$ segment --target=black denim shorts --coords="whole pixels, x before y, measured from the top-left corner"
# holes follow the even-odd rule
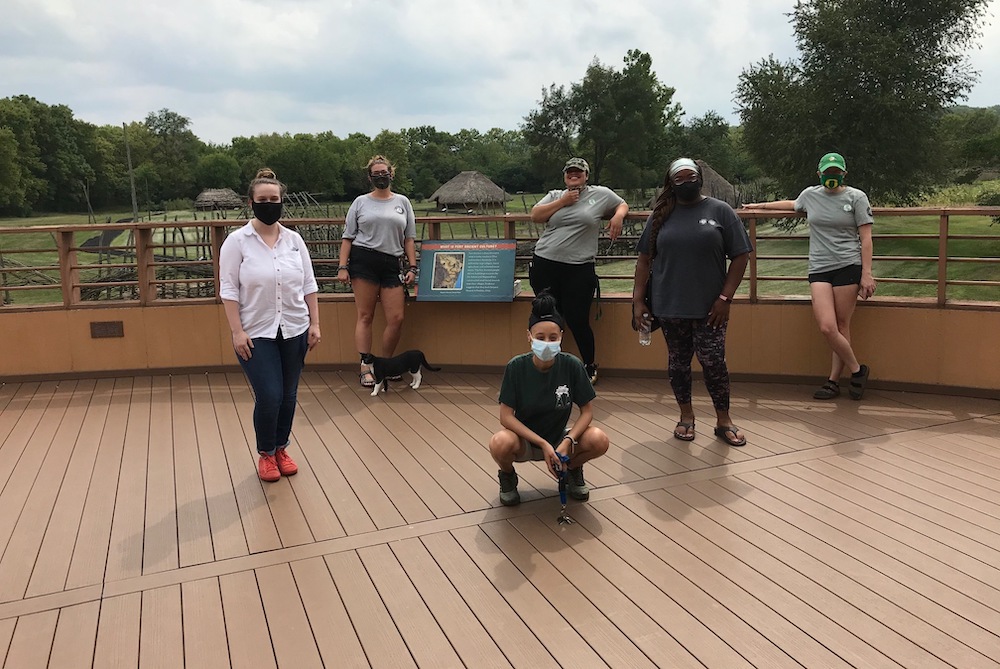
[[[862,270],[862,265],[849,265],[844,267],[823,272],[811,273],[808,276],[809,283],[828,283],[835,287],[854,285],[860,285]]]
[[[403,285],[400,279],[400,261],[398,257],[363,247],[352,245],[348,266],[348,271],[352,280],[361,279],[386,288],[398,287]]]

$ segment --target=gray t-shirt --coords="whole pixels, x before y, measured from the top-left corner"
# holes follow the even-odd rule
[[[560,209],[550,217],[535,246],[534,253],[543,258],[554,261],[572,264],[581,264],[593,262],[597,252],[599,232],[602,226],[601,220],[610,219],[616,208],[625,201],[608,187],[588,185],[582,191],[578,202]],[[561,198],[566,190],[551,190],[537,205],[549,204]]]
[[[406,238],[416,238],[414,213],[410,201],[403,195],[395,194],[388,200],[377,199],[366,193],[356,198],[348,210],[343,237],[352,240],[352,244],[398,257],[404,254],[403,242]]]
[[[726,260],[752,251],[752,246],[742,222],[728,204],[715,198],[707,197],[699,202],[691,205],[678,204],[661,226],[656,243],[656,254],[652,268],[652,303],[653,315],[659,318],[704,319],[721,293],[727,273]],[[650,251],[651,215],[639,240],[636,250],[647,255]]]
[[[861,245],[858,227],[874,223],[871,207],[867,195],[861,190],[848,186],[842,192],[834,193],[819,184],[803,190],[794,203],[795,210],[806,213],[810,231],[808,272],[813,273],[829,271],[853,265],[862,265]]]

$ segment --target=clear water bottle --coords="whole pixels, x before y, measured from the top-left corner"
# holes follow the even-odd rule
[[[639,327],[639,342],[641,346],[649,346],[651,343],[651,334],[650,323],[648,314],[643,314],[643,318],[640,322]]]

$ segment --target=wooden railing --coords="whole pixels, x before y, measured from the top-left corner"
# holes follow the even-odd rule
[[[219,220],[160,223],[134,223],[0,228],[0,311],[23,310],[203,302],[218,301],[218,254],[226,234],[243,223]],[[1000,217],[1000,207],[876,209],[875,272],[881,287],[879,300],[953,307],[995,308],[1000,301],[1000,225],[993,226],[993,217]],[[741,210],[755,249],[740,294],[752,302],[808,295],[805,278],[807,235],[784,231],[771,221],[800,217],[792,212],[768,212],[768,219],[761,218],[761,210]],[[517,239],[515,278],[526,279],[532,244],[542,228],[525,215],[501,216],[439,216],[418,218],[419,239],[478,238]],[[623,233],[615,243],[602,236],[597,261],[604,296],[613,298],[630,295],[636,243],[649,212],[630,212]],[[322,293],[343,293],[350,289],[335,281],[343,219],[290,219],[308,242]],[[935,229],[888,234],[879,230],[907,217],[936,217]],[[905,240],[914,241],[925,250],[925,254],[878,253],[879,249]],[[952,231],[954,219],[960,219],[965,232]],[[969,271],[950,273],[954,268],[975,268]],[[957,299],[948,289],[963,292]]]

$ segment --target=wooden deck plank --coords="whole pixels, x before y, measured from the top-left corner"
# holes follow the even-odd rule
[[[871,609],[873,597],[880,597],[898,607],[891,618],[877,617],[883,622],[938,657],[948,657],[951,663],[958,662],[958,666],[988,666],[988,654],[997,652],[1000,647],[990,633],[962,619],[918,590],[910,589],[882,571],[900,572],[891,563],[891,558],[872,551],[831,529],[820,527],[798,508],[798,497],[757,473],[738,477],[744,486],[750,485],[754,490],[753,502],[784,520],[781,535],[808,552],[810,558],[826,563],[826,580],[834,578],[829,572],[831,567],[863,587],[854,589],[846,584],[838,589],[840,596],[853,598],[856,605],[863,610]],[[720,484],[729,484],[728,480],[720,480]],[[848,551],[838,549],[838,545],[844,546]],[[957,593],[948,593],[952,600]],[[744,487],[742,494],[748,495]]]
[[[21,420],[42,383],[25,383],[23,384],[12,384],[10,388],[13,392],[0,414],[0,454],[4,455],[4,459],[11,457],[17,458],[15,452],[17,442],[25,436],[21,429],[15,429],[20,425],[24,425]],[[7,480],[10,472],[8,468],[16,464],[12,461],[3,464],[0,468],[2,475],[0,490]],[[8,445],[8,440],[13,436],[12,444]],[[17,450],[18,455],[21,450]]]
[[[967,575],[991,586],[981,591],[981,585],[963,590],[978,599],[981,603],[988,604],[979,594],[995,592],[993,584],[1000,582],[1000,552],[977,554],[975,542],[917,516],[881,501],[847,485],[844,481],[851,481],[851,477],[838,475],[839,469],[824,467],[821,462],[789,467],[785,470],[827,494],[823,499],[829,507],[872,528],[903,545],[908,549],[933,558],[947,567],[942,573],[947,577],[951,569],[960,570],[961,575]],[[997,560],[996,564],[991,564],[992,559]],[[993,601],[1000,603],[1000,597]]]
[[[101,604],[95,645],[93,666],[110,669],[132,669],[138,665],[139,654],[141,604],[141,593],[135,593],[103,600]]]
[[[390,490],[406,488],[409,494],[413,493],[399,475],[384,458],[337,397],[338,376],[316,375],[306,375],[305,380],[317,401],[315,406],[323,411],[320,415],[309,414],[309,420],[315,425],[329,422],[337,431],[329,435],[321,433],[321,438],[354,492],[368,513],[376,528],[380,529],[402,525],[410,521],[404,519],[400,507],[404,502],[390,494]],[[416,515],[426,519],[431,514],[421,502],[422,510]]]
[[[322,659],[326,667],[339,666],[354,667],[368,664],[367,658],[325,561],[320,557],[290,563],[297,588],[300,595]]]
[[[913,666],[929,667],[943,666],[932,656],[872,618],[820,582],[811,580],[782,560],[782,555],[791,550],[785,547],[769,552],[742,537],[752,531],[749,523],[727,508],[715,505],[700,489],[708,483],[662,491],[647,496],[652,502],[672,515],[684,512],[684,524],[700,536],[690,535],[687,545],[690,550],[709,542],[728,554],[712,562],[743,586],[853,666],[880,667]],[[691,508],[699,509],[702,513],[688,513]],[[761,590],[757,584],[765,584]]]
[[[444,573],[457,593],[489,635],[508,663],[515,667],[528,669],[559,666],[528,626],[478,567],[451,533],[445,532],[420,537],[421,543]]]
[[[249,554],[250,550],[241,520],[237,494],[248,489],[247,478],[233,479],[230,474],[210,385],[210,374],[205,377],[191,377],[191,394],[198,449],[197,461],[201,467],[215,560],[219,560]],[[252,526],[253,531],[254,548],[263,550],[266,546],[272,549],[281,546],[275,529],[262,527],[260,523]],[[220,407],[220,412],[225,412],[225,408]]]
[[[50,443],[34,443],[30,445],[45,455],[13,531],[0,560],[0,600],[9,601],[23,598],[32,574],[47,528],[72,453],[72,449],[87,413],[89,397],[85,389],[93,387],[93,382],[84,382],[85,390],[75,394],[76,383],[67,383],[60,392],[61,398],[53,398],[46,420],[51,422],[52,433]],[[13,516],[17,510],[10,507],[9,511]],[[58,415],[58,406],[63,408],[62,415]]]
[[[468,667],[490,667],[494,668],[511,667],[511,663],[507,660],[469,607],[457,592],[418,537],[393,543],[388,546],[410,580],[464,665]]]
[[[445,666],[459,666],[461,660],[423,599],[387,545],[383,544],[358,550],[358,554],[366,570],[396,626],[403,638],[411,655],[418,666],[440,665]]]
[[[421,392],[407,394],[403,401],[391,404],[403,421],[414,424],[425,433],[424,438],[475,494],[479,499],[479,508],[487,508],[495,502],[497,496],[496,465],[489,454],[487,443],[479,443],[442,413],[437,405],[424,394],[422,386]],[[470,497],[470,504],[475,508],[474,497]]]
[[[346,473],[334,456],[334,452],[347,454],[348,449],[342,448],[345,438],[333,424],[317,400],[307,374],[302,379],[299,386],[297,420],[294,435],[297,446],[306,459],[345,534],[352,535],[374,531],[376,527],[368,510],[348,480]],[[400,523],[402,518],[381,491],[380,497],[385,509]],[[314,380],[320,392],[330,392],[320,380]],[[364,469],[355,461],[355,469]],[[357,456],[350,450],[350,456]]]
[[[173,469],[176,500],[177,548],[180,567],[211,562],[214,558],[213,541],[199,451],[198,438],[194,414],[194,402],[191,385],[198,382],[194,376],[183,375],[171,378],[172,438],[174,454],[174,464]],[[165,532],[172,521],[166,513],[155,520],[159,532]],[[161,555],[153,553],[154,561],[158,561]]]
[[[117,580],[141,575],[142,567],[145,527],[146,485],[150,436],[150,421],[152,398],[151,378],[136,378],[133,388],[127,423],[116,497],[113,513],[105,580]]]
[[[221,576],[219,580],[231,665],[235,669],[264,669],[277,666],[270,634],[267,634],[268,628],[256,575],[252,570]],[[272,629],[272,634],[281,634],[282,628],[280,624],[275,624]]]
[[[66,583],[67,589],[100,583],[103,579],[107,562],[111,529],[124,446],[133,382],[132,378],[116,378],[111,396],[107,400],[110,404],[92,473]]]
[[[451,532],[470,557],[561,666],[604,666],[605,662],[597,650],[590,646],[590,630],[578,630],[564,618],[565,612],[553,606],[524,573],[520,570],[494,541],[483,526],[473,528],[465,528]],[[506,534],[517,534],[508,524]],[[499,535],[499,530],[490,528],[494,533]]]
[[[324,557],[329,570],[369,662],[371,667],[390,667],[397,668],[417,666],[402,637],[394,625],[391,617],[369,577],[358,555],[353,550]]]
[[[419,448],[410,449],[403,445],[403,441],[413,444],[421,440],[403,426],[393,412],[385,406],[382,397],[371,398],[361,387],[351,387],[338,394],[338,398],[354,418],[358,425],[371,439],[373,448],[367,449],[367,458],[371,458],[373,467],[383,459],[392,466],[406,484],[399,492],[412,495],[431,515],[422,518],[451,516],[461,512],[461,508],[429,473],[422,462],[415,457],[413,451],[422,452]],[[399,509],[410,522],[417,522],[412,513],[408,515],[405,506]],[[403,433],[397,437],[392,431],[393,425]],[[423,451],[429,450],[424,443]],[[383,457],[378,457],[376,451],[381,453]]]
[[[886,451],[912,458],[919,457],[922,461],[940,471],[986,487],[1000,488],[1000,457],[991,458],[968,447],[967,442],[952,437],[947,440],[934,439],[926,440],[914,440],[887,446]]]
[[[1000,611],[978,601],[965,591],[963,587],[977,587],[973,580],[962,574],[947,569],[945,565],[916,551],[906,551],[900,543],[886,539],[876,528],[868,529],[851,518],[824,513],[828,507],[825,497],[819,503],[808,496],[813,490],[807,483],[782,471],[769,471],[761,474],[793,493],[787,496],[801,512],[817,519],[821,517],[826,521],[824,526],[813,525],[828,543],[856,556],[867,564],[877,566],[881,573],[919,593],[930,600],[987,630],[1000,630]],[[995,658],[1000,660],[1000,637],[993,633],[984,638],[974,630],[970,630],[967,638],[996,643]],[[988,601],[996,599],[979,583],[978,594]],[[774,490],[769,484],[767,489]]]
[[[509,522],[537,552],[546,559],[557,574],[572,575],[570,583],[612,624],[623,634],[657,667],[702,667],[702,663],[689,652],[659,624],[614,586],[603,574],[588,563],[562,540],[551,517],[542,520],[537,516],[524,516]],[[601,655],[612,667],[618,664],[619,659]],[[575,623],[576,628],[586,628],[590,637],[590,626],[585,623]],[[544,580],[545,574],[540,572],[540,577]]]
[[[95,646],[101,607],[100,601],[95,600],[61,609],[49,658],[49,666],[53,668],[66,669],[90,669],[93,663]],[[163,624],[170,624],[165,620]]]
[[[146,485],[146,498],[142,548],[142,573],[153,573],[177,568],[179,564],[178,541],[177,504],[175,489],[175,470],[172,416],[172,378],[167,376],[159,376],[152,379],[147,469],[145,473]]]
[[[990,501],[1000,496],[1000,481],[984,477],[974,480],[975,476],[962,476],[935,467],[916,452],[904,455],[883,449],[866,453],[866,457],[877,459],[887,466],[885,470],[898,478],[911,481],[937,496],[967,507],[993,518],[1000,516],[1000,505]],[[1000,532],[1000,523],[993,530]]]
[[[327,630],[312,630],[289,566],[283,564],[256,570],[258,585],[266,616],[272,629],[271,639],[278,665],[298,668],[319,667],[323,666],[314,635],[326,633]]]
[[[4,457],[0,459],[0,480],[4,481],[0,502],[6,512],[0,516],[0,552],[5,550],[16,527],[22,510],[27,502],[39,471],[51,445],[53,437],[69,403],[68,393],[59,392],[55,384],[45,384],[33,398],[18,424],[18,436],[5,442]]]
[[[190,669],[231,667],[219,583],[219,579],[211,578],[202,580],[183,583],[181,587],[185,669]]]
[[[258,456],[252,419],[254,403],[247,380],[243,375],[227,374],[223,376],[210,376],[213,398],[218,393],[220,401],[215,402],[217,416],[232,480],[241,482],[236,486],[241,519],[252,552],[274,549],[276,537],[280,546],[300,545],[312,542],[314,538],[289,478],[283,476],[279,481],[269,484],[261,483],[256,473]]]
[[[858,485],[865,485],[867,490],[878,498],[897,505],[977,542],[986,547],[994,547],[998,544],[996,532],[984,527],[982,523],[993,524],[996,520],[987,517],[976,511],[951,502],[946,499],[928,494],[919,487],[889,475],[878,468],[869,466],[860,458],[845,459],[835,458],[824,461],[848,472],[858,480]],[[869,460],[868,464],[876,464],[875,460]],[[875,484],[871,488],[866,484]]]
[[[610,532],[602,530],[599,538],[585,528],[598,518],[585,509],[574,515],[581,520],[573,525],[560,527],[557,533],[574,551],[674,638],[694,658],[707,667],[751,667],[750,662],[722,640],[709,625],[703,622],[660,589],[650,578],[656,578],[654,574],[645,575],[617,555],[609,544],[614,545],[614,540],[609,538]]]
[[[618,500],[617,504],[601,504],[597,510],[618,524],[627,523],[634,531],[643,531],[642,542],[715,600],[735,613],[792,658],[806,666],[842,667],[850,666],[832,650],[802,630],[797,624],[796,615],[806,615],[807,607],[800,605],[760,575],[744,568],[737,579],[732,576],[729,568],[715,567],[727,558],[719,549],[699,543],[700,550],[691,548],[695,533],[681,521],[661,510],[645,497],[629,496]],[[656,537],[636,522],[646,524],[662,537]],[[636,518],[630,518],[624,514],[626,510]]]
[[[17,618],[10,618],[5,620],[0,620],[0,654],[5,658],[9,649],[14,632],[15,627],[17,622]],[[4,663],[5,669],[7,669],[6,663]]]
[[[141,621],[139,647],[139,669],[148,668],[164,669],[170,667],[184,669],[184,640],[182,618],[181,586],[175,585],[145,591],[141,593]]]
[[[19,617],[15,628],[6,657],[5,666],[20,669],[31,669],[35,667],[43,669],[49,665],[50,653],[59,614],[58,610],[53,610]]]

